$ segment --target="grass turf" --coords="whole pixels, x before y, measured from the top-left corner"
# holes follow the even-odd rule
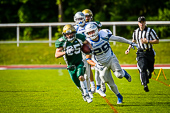
[[[120,92],[124,98],[124,102],[121,106],[116,104],[117,99],[113,92],[112,93],[107,86],[106,96],[107,95],[105,99],[95,93],[94,96],[93,102],[89,104],[82,99],[80,91],[76,87],[72,81],[66,69],[45,69],[43,70],[0,70],[0,112],[5,113],[40,113],[44,112],[53,113],[60,113],[64,112],[77,113],[79,112],[84,113],[94,113],[98,112],[103,113],[109,112],[128,113],[145,113],[143,112],[150,113],[166,113],[170,111],[170,87],[166,85],[155,80],[151,79],[149,85],[150,92],[146,93],[143,89],[143,87],[140,83],[139,74],[137,70],[126,70],[131,74],[132,78],[132,82],[130,84],[125,78],[121,79],[116,78],[113,74],[114,81],[117,85]],[[160,76],[158,80],[170,85],[170,75],[169,77],[170,70],[164,69],[167,80],[165,80],[162,74]],[[159,70],[155,70],[156,75],[158,74]],[[153,75],[153,78],[156,78],[157,76]]]
[[[0,44],[0,65],[9,65],[28,64],[65,64],[63,58],[56,59],[54,56],[55,52],[55,47],[53,43],[51,48],[49,45],[44,43],[40,44],[39,43],[37,44],[20,44],[19,48],[18,46],[17,48],[16,44]],[[113,51],[117,57],[121,65],[122,64],[136,64],[136,48],[135,50],[131,50],[129,54],[127,55],[124,54],[128,46],[128,44],[121,43],[117,42],[116,45],[113,45],[113,43],[111,43],[111,47]],[[166,64],[170,63],[170,58],[169,60],[170,52],[170,42],[160,42],[159,44],[155,44],[154,46],[154,50],[156,51],[155,63],[158,64]]]

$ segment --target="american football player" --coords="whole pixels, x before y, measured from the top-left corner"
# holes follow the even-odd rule
[[[86,59],[89,64],[95,67],[99,70],[100,74],[100,79],[101,77],[102,82],[107,83],[111,90],[112,91],[114,92],[118,99],[117,104],[122,104],[123,100],[123,96],[119,93],[118,89],[113,79],[111,74],[111,70],[112,70],[116,77],[121,78],[125,77],[130,83],[131,81],[131,76],[124,70],[121,67],[118,60],[112,50],[109,43],[109,39],[111,41],[118,41],[124,43],[131,44],[133,47],[133,43],[130,41],[122,37],[110,35],[106,32],[102,31],[102,30],[98,32],[98,29],[96,25],[94,24],[87,24],[85,28],[85,33],[86,37],[88,37],[87,39],[91,45],[93,50],[93,55],[94,53],[95,57],[98,62],[96,63],[91,59],[92,57],[92,55],[86,55]]]
[[[76,24],[74,27],[75,27],[77,33],[80,33],[84,35],[85,29],[85,25],[86,27],[87,23],[85,23],[85,15],[81,12],[77,12],[74,16],[74,20]],[[91,66],[87,63],[86,58],[86,54],[82,52],[83,59],[84,65],[86,68],[84,77],[85,77],[87,84],[88,91],[91,98],[93,98],[93,93],[92,95],[93,91],[92,93],[93,89],[91,92],[90,83],[90,76]]]
[[[89,44],[87,40],[86,39],[85,35],[80,34],[76,34],[76,31],[73,25],[69,24],[68,24],[63,27],[63,36],[56,40],[55,45],[56,48],[55,57],[58,58],[63,56],[65,61],[67,65],[67,68],[71,78],[75,84],[80,90],[82,93],[83,99],[89,103],[93,101],[92,100],[88,93],[86,79],[85,81],[84,74],[84,64],[82,60],[81,46],[84,44],[82,43]]]
[[[96,69],[95,68],[95,73],[96,87],[97,85],[96,89],[96,93],[98,93],[102,96],[105,97],[106,96],[105,91],[106,93],[106,88],[105,83],[102,83],[101,79],[100,79],[98,70]],[[85,9],[81,12],[85,15],[86,21],[86,23],[91,23],[95,24],[98,28],[99,32],[101,30],[102,24],[98,21],[93,21],[93,14],[91,10],[89,9]],[[94,80],[92,74],[91,74],[90,78],[91,82],[91,84],[92,88],[91,86],[92,92],[94,89],[94,84],[93,86],[94,82],[93,84]],[[95,60],[97,62],[94,57],[93,55],[92,57],[94,62]],[[110,32],[111,34],[111,31]]]
[[[88,64],[86,60],[86,54],[83,53],[82,55],[83,57],[83,61],[85,65],[86,69],[85,74],[84,76],[87,82],[87,86],[89,93],[89,94],[91,97],[92,98],[93,98],[93,94],[91,94],[95,92],[95,91],[101,95],[103,97],[107,96],[106,95],[100,88],[100,78],[97,78],[98,77],[99,77],[97,73],[95,74],[97,79],[98,81],[99,79],[99,82],[95,82],[99,84],[98,86],[97,84],[97,90],[95,90],[95,85],[93,75],[91,68],[91,65]],[[85,30],[85,26],[89,24],[90,23],[97,25],[97,23],[95,22],[85,22],[85,15],[81,12],[77,12],[74,16],[74,20],[76,24],[75,26],[74,26],[78,34],[79,33],[84,34]],[[104,86],[103,90],[104,88],[105,90],[105,85],[106,84],[101,85]],[[91,89],[90,87],[91,85]]]
[[[98,24],[96,24],[99,29],[100,27],[101,29],[102,25],[99,21],[93,21],[93,14],[91,10],[89,9],[85,9],[81,12],[85,15],[85,19],[86,23],[89,22],[94,22]]]

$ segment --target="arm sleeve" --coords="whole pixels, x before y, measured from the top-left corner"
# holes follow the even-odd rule
[[[56,39],[55,46],[56,48],[63,47],[63,45],[65,41],[61,38],[60,37],[57,41]]]
[[[152,28],[150,33],[152,40],[156,40],[154,39],[159,40],[159,38],[156,33]]]
[[[112,35],[109,40],[110,41],[115,41],[124,43],[131,44],[132,42],[122,37],[118,36],[116,36]]]
[[[77,33],[76,36],[76,38],[81,40],[83,42],[86,40],[86,36],[83,34]]]

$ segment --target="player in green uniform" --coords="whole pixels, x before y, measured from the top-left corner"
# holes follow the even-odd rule
[[[85,9],[81,12],[85,15],[86,20],[85,18],[86,23],[89,22],[95,22],[97,27],[99,28],[97,29],[101,29],[102,25],[100,22],[101,21],[92,21],[93,19],[93,14],[91,10],[89,9]]]
[[[56,39],[55,46],[56,48],[55,57],[58,58],[63,56],[65,61],[67,65],[67,68],[71,78],[75,84],[80,90],[82,93],[84,101],[87,101],[88,103],[92,102],[92,100],[89,95],[88,92],[87,88],[87,84],[85,80],[83,74],[84,76],[84,64],[82,60],[82,57],[81,48],[83,44],[83,43],[88,44],[89,44],[87,40],[85,39],[86,37],[84,35],[80,34],[76,34],[76,30],[75,29],[71,24],[68,24],[63,27],[63,37],[60,37],[57,41]]]

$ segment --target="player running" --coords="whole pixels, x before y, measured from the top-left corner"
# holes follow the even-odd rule
[[[85,25],[86,27],[87,23],[85,23],[85,17],[83,13],[81,12],[77,12],[74,16],[74,20],[76,24],[75,26],[74,26],[77,32],[78,33],[82,33],[80,34],[86,35],[84,34],[85,30]],[[87,84],[88,91],[91,98],[93,98],[93,94],[91,93],[94,93],[93,88],[91,92],[90,83],[90,75],[91,71],[90,73],[91,69],[91,66],[87,63],[86,58],[86,54],[82,52],[83,59],[84,65],[86,68],[84,76],[86,80]],[[95,85],[94,86],[95,88]]]
[[[91,97],[92,98],[93,98],[93,94],[91,94],[95,92],[95,86],[94,82],[93,75],[91,68],[91,65],[88,64],[86,60],[86,54],[83,53],[83,61],[85,65],[86,69],[85,74],[84,76],[87,82],[87,86],[89,93],[89,94]],[[76,24],[75,26],[74,26],[78,34],[79,33],[84,34],[85,30],[85,26],[89,24],[89,23],[96,24],[98,23],[92,22],[85,22],[85,15],[81,12],[77,12],[74,16],[74,20]],[[104,97],[107,95],[100,89],[99,88],[100,84],[99,81],[100,83],[100,78],[98,77],[96,82],[97,84],[97,88],[96,92],[100,94],[100,95]],[[91,85],[91,90],[90,87],[90,83]],[[97,74],[99,73],[95,73],[95,75]]]
[[[123,69],[121,67],[118,60],[112,50],[109,43],[109,39],[111,41],[117,41],[133,45],[134,44],[130,41],[122,37],[110,35],[107,34],[109,33],[102,31],[102,30],[98,32],[98,29],[96,25],[92,24],[88,24],[85,28],[85,33],[86,37],[88,37],[87,39],[90,43],[92,46],[93,54],[94,54],[96,59],[98,62],[99,63],[95,63],[91,58],[92,58],[92,55],[86,55],[87,61],[90,65],[94,66],[98,69],[100,73],[100,77],[102,81],[102,82],[107,83],[110,89],[115,93],[118,98],[117,104],[121,104],[123,102],[123,98],[121,94],[120,94],[116,85],[114,82],[114,81],[111,74],[111,70],[113,71],[116,77],[121,78],[125,77],[130,83],[131,81],[131,76]]]
[[[63,27],[63,37],[62,37],[57,40],[56,39],[55,46],[56,48],[55,57],[58,58],[63,56],[65,61],[67,65],[67,68],[69,72],[71,78],[75,84],[80,90],[82,93],[83,99],[89,103],[93,102],[92,101],[92,100],[88,93],[86,80],[85,79],[83,75],[84,75],[84,64],[82,60],[82,56],[81,47],[83,44],[84,43],[89,44],[87,40],[84,38],[86,38],[85,35],[80,34],[76,34],[76,30],[75,29],[71,24],[68,24]]]
[[[100,95],[104,97],[107,95],[105,94],[106,90],[105,83],[102,83],[101,79],[100,79],[98,70],[96,68],[95,70],[95,76],[96,84],[97,88],[96,86],[96,92],[100,94]],[[89,9],[85,9],[81,12],[85,15],[85,22],[87,23],[91,23],[95,24],[98,28],[98,30],[101,30],[102,24],[98,21],[93,21],[93,14],[91,10]],[[90,76],[90,80],[93,81],[94,81],[92,73]],[[92,57],[93,61],[96,61],[97,62],[94,57],[93,55]],[[94,89],[93,85],[91,83],[92,89],[93,90]]]

